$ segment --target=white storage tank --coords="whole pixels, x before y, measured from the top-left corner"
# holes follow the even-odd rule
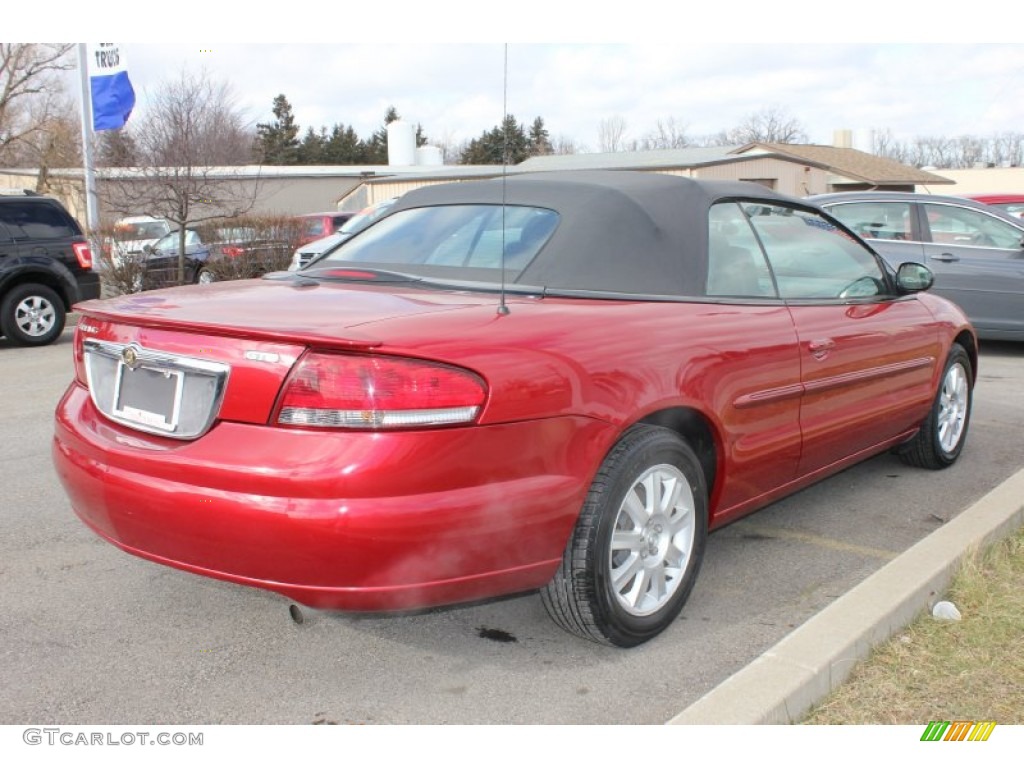
[[[400,120],[391,122],[387,127],[388,145],[388,166],[410,166],[416,163],[415,143],[415,127],[409,123]]]
[[[416,165],[437,166],[443,165],[443,153],[441,147],[430,145],[426,145],[416,148]]]

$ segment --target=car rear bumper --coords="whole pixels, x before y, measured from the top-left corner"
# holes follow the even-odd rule
[[[357,611],[412,609],[485,598],[537,588],[547,582],[557,567],[591,479],[612,437],[607,424],[573,417],[510,424],[410,432],[324,432],[222,422],[197,441],[184,443],[142,435],[109,422],[96,411],[84,387],[73,383],[57,407],[53,453],[55,465],[77,515],[98,534],[129,553],[198,574],[271,590],[309,606]]]

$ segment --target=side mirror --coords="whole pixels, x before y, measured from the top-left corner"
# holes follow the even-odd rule
[[[142,249],[144,254],[148,256],[154,254],[155,250],[151,244],[146,244]]]
[[[919,292],[928,290],[934,284],[934,275],[930,269],[922,264],[914,262],[905,262],[899,266],[896,275],[896,281],[899,291],[906,294]]]

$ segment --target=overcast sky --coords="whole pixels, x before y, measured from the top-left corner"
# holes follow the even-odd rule
[[[960,37],[965,15],[936,0],[927,15],[917,5],[869,0],[774,13],[762,3],[740,0],[696,11],[681,3],[650,0],[641,5],[564,5],[555,0],[500,5],[460,0],[414,3],[397,0],[369,5],[305,0],[289,17],[277,3],[274,18],[261,16],[251,4],[244,19],[229,18],[212,3],[177,0],[184,13],[144,11],[160,18],[140,18],[140,4],[108,1],[110,25],[91,17],[84,28],[94,37],[120,40],[138,97],[135,120],[145,115],[146,95],[185,69],[231,83],[239,106],[252,123],[272,121],[272,98],[285,93],[302,130],[344,122],[364,137],[380,126],[389,105],[436,140],[465,141],[499,124],[503,113],[505,45],[508,41],[507,111],[527,125],[541,115],[552,137],[568,136],[590,151],[598,151],[600,122],[621,116],[630,139],[641,139],[661,121],[672,120],[694,138],[729,129],[759,110],[776,107],[801,123],[814,143],[831,143],[834,129],[852,128],[864,149],[871,129],[890,129],[898,138],[1024,131],[1024,44],[938,42]],[[237,40],[307,39],[312,42],[203,42],[199,33]],[[986,34],[1019,39],[1016,16]],[[873,34],[883,42],[855,42]],[[505,20],[498,24],[493,10],[500,8]],[[970,6],[983,14],[984,0]]]

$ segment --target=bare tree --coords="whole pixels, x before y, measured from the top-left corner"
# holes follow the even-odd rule
[[[748,115],[741,124],[726,132],[727,144],[745,144],[757,142],[768,143],[806,143],[808,139],[805,129],[801,123],[779,107],[772,106]]]
[[[989,160],[988,142],[978,136],[962,135],[953,139],[954,151],[958,156],[957,161],[960,167],[969,168],[987,164]]]
[[[578,154],[586,151],[577,140],[564,134],[560,134],[551,138],[551,144],[552,154],[559,155],[563,155]]]
[[[955,168],[960,166],[956,143],[952,138],[938,136],[918,136],[912,141],[910,147],[910,163],[917,167]]]
[[[29,166],[38,168],[36,190],[40,193],[52,193],[65,197],[78,193],[77,185],[50,175],[54,168],[66,168],[81,167],[82,160],[81,143],[81,122],[78,110],[69,98],[62,102],[53,102],[45,108],[50,112],[37,123],[37,128],[24,142],[24,149],[30,158]]]
[[[896,139],[889,128],[871,131],[871,153],[875,155],[893,160],[902,163],[907,163],[910,153],[906,145]]]
[[[598,130],[599,152],[615,152],[626,151],[627,145],[625,138],[627,127],[626,119],[619,114],[600,121]]]
[[[230,87],[225,83],[213,83],[205,72],[197,75],[184,71],[177,79],[162,84],[148,101],[146,113],[131,129],[137,165],[134,169],[112,172],[105,183],[104,196],[111,210],[162,217],[176,225],[179,231],[178,282],[184,282],[186,227],[206,221],[237,217],[252,210],[258,193],[258,179],[244,178],[230,166],[243,165],[249,160],[253,137],[240,111],[236,108]]]
[[[658,119],[655,129],[646,135],[641,142],[641,149],[646,150],[675,149],[684,148],[692,145],[691,139],[686,135],[686,124],[676,122],[675,118],[670,117],[665,120]]]
[[[42,140],[36,135],[42,126],[48,123],[54,115],[60,113],[64,96],[59,74],[75,66],[69,55],[73,44],[46,44],[0,43],[0,163],[8,165],[31,154],[31,147],[26,148],[26,143],[42,144]]]
[[[992,137],[992,162],[996,165],[1006,165],[1018,167],[1024,165],[1024,133],[1016,132],[1006,132]]]

